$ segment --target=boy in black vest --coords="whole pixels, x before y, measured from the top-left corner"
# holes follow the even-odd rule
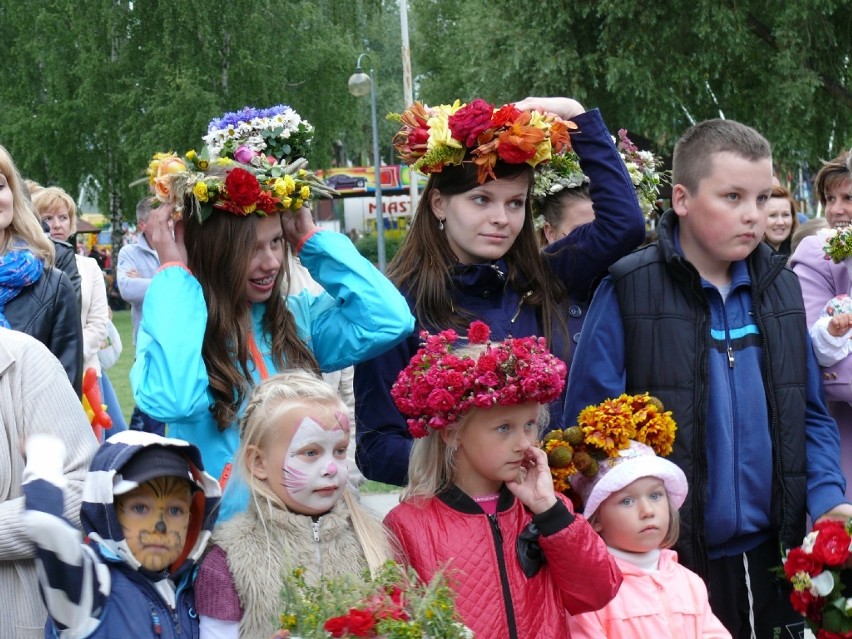
[[[798,637],[804,626],[801,617],[791,608],[787,585],[768,570],[780,564],[779,543],[789,547],[801,544],[807,517],[852,517],[852,506],[844,502],[845,481],[839,469],[839,439],[835,422],[828,416],[820,388],[819,371],[808,336],[798,279],[762,240],[766,223],[765,205],[773,186],[770,144],[754,129],[730,120],[705,120],[686,131],[674,150],[672,206],[660,219],[658,241],[616,262],[593,299],[569,377],[564,423],[571,424],[583,407],[623,393],[650,392],[672,410],[679,429],[671,459],[686,472],[691,491],[681,510],[680,561],[707,580],[713,610],[735,637]]]

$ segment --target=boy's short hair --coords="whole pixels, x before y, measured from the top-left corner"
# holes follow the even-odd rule
[[[736,121],[720,119],[711,119],[700,122],[689,128],[676,143],[673,156],[672,169],[672,183],[682,185],[691,192],[695,192],[701,180],[711,174],[711,164],[714,154],[722,152],[730,152],[751,161],[755,161],[771,157],[771,148],[767,139],[754,129]]]

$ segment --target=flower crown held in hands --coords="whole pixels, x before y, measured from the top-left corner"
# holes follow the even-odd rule
[[[661,160],[648,151],[640,151],[628,137],[626,129],[620,129],[618,133],[617,149],[624,162],[637,193],[639,203],[644,215],[649,215],[654,209],[661,185],[669,181],[668,173],[657,170]],[[536,168],[532,193],[534,205],[539,206],[546,197],[557,194],[565,189],[577,188],[588,183],[589,179],[581,170],[578,156],[571,150],[553,156],[549,162]]]
[[[852,228],[847,227],[840,229],[827,229],[819,232],[826,237],[823,247],[824,256],[826,260],[832,260],[835,264],[840,264],[846,259],[852,256]]]
[[[215,209],[243,216],[254,213],[263,216],[285,211],[298,211],[309,199],[330,197],[337,192],[326,186],[313,172],[306,170],[307,160],[299,158],[288,164],[279,163],[259,154],[252,158],[248,165],[226,158],[209,159],[206,149],[201,155],[191,150],[182,158],[172,153],[157,153],[148,167],[149,182],[153,187],[158,201],[174,205],[176,214],[181,215],[186,201],[190,202],[191,212],[202,224]]]
[[[852,631],[852,600],[844,596],[840,573],[849,557],[852,543],[852,521],[825,520],[814,524],[813,529],[804,539],[802,546],[789,550],[784,558],[783,567],[776,570],[794,586],[790,598],[793,608],[806,618],[807,625],[818,637],[848,637]]]
[[[489,343],[490,328],[482,321],[474,321],[467,330],[468,345],[485,344],[484,350],[479,356],[461,355],[452,347],[459,337],[452,328],[433,336],[424,330],[419,334],[424,343],[398,377],[390,392],[401,413],[406,416],[410,432],[416,438],[426,437],[430,429],[440,429],[453,424],[469,409],[516,405],[528,402],[548,403],[559,397],[564,386],[567,369],[565,363],[549,352],[544,337],[509,338],[496,344]]]
[[[677,426],[671,416],[671,411],[665,411],[660,400],[645,393],[641,395],[622,395],[615,399],[608,399],[596,406],[588,406],[580,412],[576,425],[563,430],[553,430],[546,434],[540,447],[547,453],[555,490],[566,493],[570,488],[569,477],[578,473],[590,478],[595,476],[598,470],[599,462],[605,459],[618,457],[620,451],[628,448],[632,439],[648,446],[658,455],[664,457],[671,453]]]
[[[389,114],[388,118],[401,122],[402,127],[393,140],[403,162],[413,169],[427,174],[441,172],[444,166],[457,165],[469,160],[477,165],[477,177],[480,185],[490,178],[495,179],[493,168],[498,160],[511,164],[526,163],[533,167],[570,148],[569,129],[577,129],[576,125],[555,115],[517,109],[514,104],[507,104],[498,109],[482,99],[478,98],[463,106],[458,99],[453,104],[428,107],[417,101],[401,114]]]

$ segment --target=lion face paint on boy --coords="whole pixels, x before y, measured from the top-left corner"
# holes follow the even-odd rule
[[[165,476],[146,481],[133,490],[115,498],[116,514],[131,552],[144,568],[155,572],[165,570],[180,557],[186,543],[192,497],[191,484],[187,479]]]

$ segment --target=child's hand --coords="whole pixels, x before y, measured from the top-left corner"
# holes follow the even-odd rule
[[[311,212],[305,205],[294,214],[286,211],[282,216],[282,226],[286,239],[291,246],[295,249],[304,237],[317,230],[317,228],[313,220]]]
[[[829,334],[835,337],[839,337],[845,335],[852,327],[852,313],[844,313],[832,316],[828,323],[828,330]]]
[[[146,225],[146,229],[150,230],[151,246],[157,253],[162,264],[173,262],[177,262],[184,265],[188,264],[187,251],[184,242],[184,221],[173,222],[172,217],[174,206],[165,203],[151,210]]]
[[[528,97],[515,103],[516,108],[523,110],[536,110],[555,114],[565,120],[570,119],[586,111],[581,104],[575,100],[565,97]]]
[[[532,445],[526,452],[524,461],[518,479],[506,482],[507,487],[535,516],[549,509],[555,504],[557,499],[554,492],[552,479],[547,461],[546,452]]]

